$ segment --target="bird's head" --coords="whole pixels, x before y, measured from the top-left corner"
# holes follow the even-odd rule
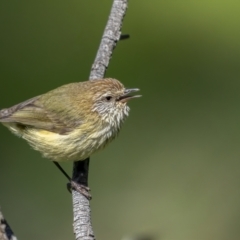
[[[129,100],[135,98],[140,97],[140,95],[133,95],[131,94],[140,90],[136,88],[125,88],[122,83],[115,79],[107,78],[108,79],[96,80],[91,81],[91,86],[93,105],[92,111],[96,112],[100,115],[102,119],[114,125],[120,125],[123,120],[127,117],[130,109],[127,104]]]

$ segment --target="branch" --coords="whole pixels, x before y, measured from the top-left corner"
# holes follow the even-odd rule
[[[0,240],[17,240],[17,239],[8,223],[7,222],[4,218],[4,217],[1,211],[0,212]]]
[[[108,67],[111,56],[114,49],[121,36],[121,30],[123,19],[127,9],[128,0],[114,0],[110,15],[106,26],[104,31],[98,51],[90,73],[90,80],[95,79],[99,79],[103,78]]]
[[[128,38],[128,35],[123,35],[121,38],[121,28],[124,16],[127,10],[128,0],[113,0],[113,3],[109,18],[102,37],[101,41],[94,63],[93,63],[90,75],[90,80],[103,78],[106,70],[108,66],[114,49],[116,45],[120,38],[124,39]],[[73,212],[74,220],[73,225],[75,237],[76,240],[84,239],[85,240],[91,240],[95,239],[91,222],[91,216],[90,203],[88,199],[80,193],[74,190],[72,191],[73,207]],[[73,175],[72,180],[77,183],[88,187],[88,180],[89,158],[83,161],[74,162],[73,171]]]

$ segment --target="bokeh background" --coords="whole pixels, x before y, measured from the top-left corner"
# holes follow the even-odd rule
[[[104,151],[92,157],[91,161],[89,181],[93,197],[91,204],[93,225],[97,239],[120,239],[141,234],[151,235],[160,240],[211,240],[240,239],[240,94],[240,2],[232,0],[170,1],[153,0],[149,1],[131,0],[122,31],[131,35],[131,39],[120,42],[115,50],[106,76],[119,78],[127,87],[140,87],[143,98],[131,102],[131,113],[118,139]],[[0,108],[9,107],[15,104],[64,84],[88,79],[89,74],[111,6],[112,0],[73,1],[53,0],[31,1],[1,0],[0,5]],[[71,196],[65,188],[66,180],[51,163],[29,147],[26,142],[14,136],[4,127],[0,127],[0,204],[5,215],[18,237],[25,240],[56,239],[62,240],[74,238],[72,231],[72,215]],[[64,168],[71,174],[72,163],[64,163]]]

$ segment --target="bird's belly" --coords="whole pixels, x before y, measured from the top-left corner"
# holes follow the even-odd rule
[[[114,139],[117,134],[109,129],[105,129],[105,131],[100,131],[93,133],[95,134],[82,133],[78,131],[73,131],[66,135],[62,135],[44,130],[33,129],[29,129],[21,136],[26,140],[27,140],[32,147],[36,150],[41,152],[43,156],[51,160],[56,161],[74,161],[83,160],[87,158],[97,151],[105,147],[110,141]]]

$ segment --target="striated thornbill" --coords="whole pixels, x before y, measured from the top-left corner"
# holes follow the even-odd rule
[[[84,160],[98,150],[104,147],[116,137],[121,127],[129,112],[129,108],[127,105],[128,100],[141,96],[138,95],[132,96],[130,94],[140,89],[127,89],[116,79],[107,78],[98,80],[73,83],[67,84],[39,96],[30,99],[7,109],[0,110],[0,122],[4,124],[7,128],[15,134],[24,139],[36,150],[41,152],[43,156],[55,161],[71,161]]]

